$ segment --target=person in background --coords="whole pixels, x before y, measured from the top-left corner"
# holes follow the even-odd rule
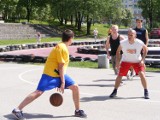
[[[149,40],[147,28],[146,30],[143,26],[143,19],[139,18],[137,18],[136,21],[136,27],[134,29],[136,32],[136,38],[137,38],[142,41],[143,41],[143,43],[147,46],[148,46]],[[136,75],[134,70],[131,68],[127,76],[128,76],[128,79],[134,79],[132,78]]]
[[[116,66],[119,70],[119,72],[116,79],[114,89],[112,93],[111,93],[109,97],[112,98],[113,98],[117,95],[117,91],[120,84],[123,76],[127,76],[126,75],[128,71],[131,67],[135,70],[136,74],[138,74],[141,79],[141,82],[144,89],[144,97],[145,99],[149,99],[149,95],[147,87],[147,81],[145,75],[144,61],[148,51],[147,46],[140,40],[136,38],[136,31],[132,29],[129,29],[128,32],[128,39],[121,41],[116,53],[117,58],[116,61]],[[123,55],[122,53],[122,58],[120,57],[120,53],[122,49]],[[143,48],[143,53],[141,56],[141,52]]]
[[[107,34],[108,32],[108,36],[111,35],[112,30],[110,29],[112,28],[109,28]]]
[[[147,29],[143,28],[143,19],[139,18],[137,18],[136,21],[136,27],[134,29],[136,32],[136,38],[137,38],[144,42],[145,45],[148,46],[149,40],[148,33]]]
[[[118,73],[118,71],[116,67],[116,52],[120,43],[121,40],[124,40],[124,36],[123,36],[118,33],[118,28],[119,30],[118,25],[113,25],[111,26],[111,30],[112,32],[110,33],[112,34],[107,37],[106,46],[106,50],[108,59],[112,58],[111,59],[112,66],[115,74],[116,76]],[[108,50],[111,49],[111,51]]]
[[[98,31],[96,27],[93,32],[94,36],[95,42],[97,41]]]
[[[37,32],[37,44],[41,43],[41,36],[40,32]]]

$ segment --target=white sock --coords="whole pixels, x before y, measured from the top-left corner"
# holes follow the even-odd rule
[[[78,110],[80,109],[76,110],[76,112],[80,111]]]

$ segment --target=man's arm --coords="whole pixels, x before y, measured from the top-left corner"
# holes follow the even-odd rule
[[[110,39],[110,36],[108,36],[106,42],[106,50],[108,58],[110,55],[109,51],[110,45],[110,41],[109,43]]]
[[[126,38],[122,35],[120,35],[120,40],[124,40]]]
[[[146,46],[148,46],[149,42],[148,31],[146,29],[145,39],[146,37]]]
[[[116,52],[116,66],[119,70],[119,68],[121,57],[121,52],[122,48],[120,44]]]
[[[65,82],[64,75],[64,63],[59,63],[58,65],[58,69],[61,82],[61,85],[59,91],[63,93],[64,93]]]
[[[140,61],[145,61],[145,57],[147,56],[148,50],[147,46],[145,45],[143,45],[143,49],[142,60]]]

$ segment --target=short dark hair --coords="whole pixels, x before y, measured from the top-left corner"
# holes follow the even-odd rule
[[[136,21],[140,21],[143,22],[143,19],[141,18],[137,18]]]
[[[74,32],[71,30],[68,29],[66,30],[62,33],[62,42],[68,42],[70,38],[73,38],[74,36]]]

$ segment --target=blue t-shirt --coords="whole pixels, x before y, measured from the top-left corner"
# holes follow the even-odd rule
[[[136,31],[137,37],[139,39],[143,41],[145,45],[146,43],[146,29],[144,28],[137,28],[137,26],[134,30]]]

